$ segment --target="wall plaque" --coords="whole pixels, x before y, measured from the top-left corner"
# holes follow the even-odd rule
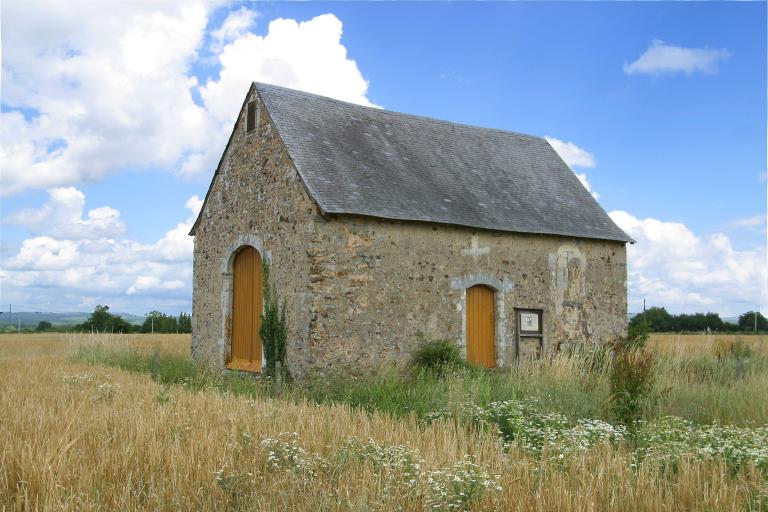
[[[532,312],[520,312],[520,319],[521,323],[520,328],[521,331],[534,332],[539,332],[539,314]]]

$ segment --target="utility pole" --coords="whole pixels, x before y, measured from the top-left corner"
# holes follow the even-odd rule
[[[9,304],[9,332],[12,328],[12,306],[13,305]]]
[[[153,328],[154,322],[154,314],[151,318],[151,332],[153,335],[154,331],[154,326]]]
[[[758,311],[756,310],[754,314],[754,332],[757,333],[757,319]]]

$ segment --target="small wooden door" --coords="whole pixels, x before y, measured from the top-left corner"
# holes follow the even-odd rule
[[[239,251],[235,257],[233,268],[233,304],[231,357],[227,367],[247,371],[260,372],[262,368],[262,348],[259,334],[260,318],[262,311],[262,265],[261,258],[257,250],[252,247],[248,246]]]
[[[490,368],[495,366],[495,301],[494,291],[486,286],[478,285],[467,289],[466,296],[466,316],[467,361],[471,364]]]

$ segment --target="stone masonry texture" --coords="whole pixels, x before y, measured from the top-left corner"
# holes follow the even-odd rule
[[[257,129],[245,134],[245,109],[241,112],[230,143],[213,182],[195,234],[192,354],[197,360],[220,369],[228,358],[231,332],[231,262],[238,247],[252,244],[271,264],[272,278],[281,300],[286,299],[289,328],[287,362],[292,373],[299,378],[309,372],[365,374],[385,363],[405,364],[422,339],[450,339],[466,351],[465,329],[466,287],[481,283],[496,290],[496,365],[504,367],[535,353],[536,348],[517,338],[517,309],[542,310],[544,351],[558,350],[569,344],[609,342],[626,336],[626,250],[623,242],[491,231],[448,225],[344,215],[323,216],[310,197],[254,89],[250,99],[258,102]]]

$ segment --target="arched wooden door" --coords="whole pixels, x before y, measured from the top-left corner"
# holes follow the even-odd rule
[[[495,366],[495,300],[494,291],[489,287],[478,285],[466,289],[466,316],[467,361],[471,364],[490,368]]]
[[[259,252],[252,247],[246,246],[236,254],[233,267],[233,299],[231,357],[227,367],[236,369],[256,372],[260,372],[262,368],[262,347],[259,332],[263,290],[262,275],[262,264]]]

